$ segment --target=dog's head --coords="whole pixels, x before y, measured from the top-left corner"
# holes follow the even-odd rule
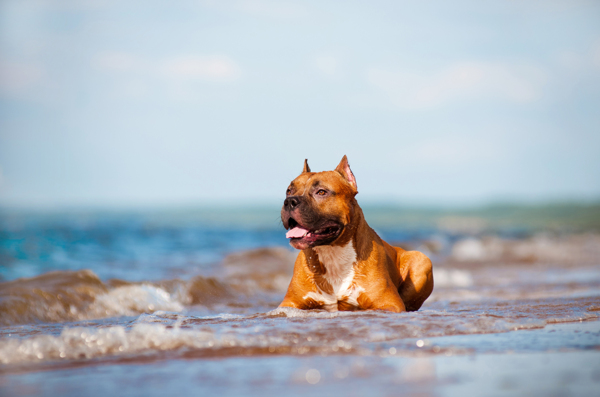
[[[290,244],[297,249],[305,249],[311,247],[323,245],[335,245],[342,239],[345,230],[352,220],[355,210],[356,203],[355,196],[358,192],[355,178],[351,170],[345,155],[334,171],[311,172],[306,159],[303,172],[295,179],[288,186],[281,214],[283,225],[288,230],[286,237],[290,238]]]

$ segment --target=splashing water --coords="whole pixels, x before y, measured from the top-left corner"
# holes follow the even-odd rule
[[[419,391],[418,385],[450,381],[438,374],[447,359],[456,357],[459,368],[471,368],[460,357],[483,357],[487,354],[547,354],[558,351],[594,353],[600,349],[600,279],[598,238],[592,234],[558,239],[555,245],[569,252],[578,252],[578,257],[547,254],[543,248],[553,244],[547,237],[519,241],[460,239],[444,253],[430,253],[434,258],[435,291],[418,313],[304,311],[278,307],[290,280],[295,253],[284,247],[243,250],[226,255],[213,252],[214,262],[195,267],[195,274],[171,267],[172,278],[154,270],[148,279],[118,279],[113,276],[130,274],[123,270],[112,273],[98,262],[89,269],[43,271],[34,277],[14,279],[0,284],[0,362],[8,380],[3,384],[9,394],[21,394],[16,380],[40,369],[69,373],[103,363],[113,369],[125,365],[133,378],[142,376],[145,366],[159,359],[175,378],[185,373],[177,363],[181,360],[199,360],[221,372],[236,360],[252,356],[263,370],[257,378],[273,372],[274,384],[298,385],[283,388],[292,394],[303,394],[308,386],[328,387],[334,380],[348,382],[355,390],[369,391],[358,379],[384,380]],[[248,364],[239,364],[246,370],[231,369],[233,382],[245,382],[244,371],[251,371]],[[116,373],[98,380],[99,384],[124,382]],[[79,258],[80,245],[62,247],[72,258]],[[219,392],[219,385],[204,384],[206,392]],[[589,357],[575,355],[575,363],[586,363]],[[226,360],[208,364],[211,357]],[[592,365],[589,380],[597,376]],[[229,230],[223,237],[224,241],[232,237]],[[277,384],[278,375],[288,380]],[[187,270],[189,259],[181,261]],[[555,371],[568,371],[559,365]],[[78,390],[75,383],[71,395]]]

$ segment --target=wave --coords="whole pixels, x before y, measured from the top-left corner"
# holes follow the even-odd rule
[[[2,284],[0,295],[0,325],[11,325],[41,322],[59,322],[132,315],[159,310],[174,311],[181,311],[185,302],[178,299],[177,294],[172,294],[160,287],[149,283],[133,284],[122,282],[122,286],[114,287],[101,281],[98,276],[89,270],[79,271],[58,271],[27,279],[21,279]]]
[[[116,326],[98,329],[87,327],[65,328],[59,336],[43,335],[30,338],[24,340],[12,339],[0,341],[0,361],[4,364],[12,364],[35,361],[90,358],[108,355],[123,354],[130,354],[149,349],[156,350],[170,350],[182,347],[191,347],[198,348],[214,346],[214,336],[210,333],[203,331],[178,329],[174,330],[159,324],[136,324],[128,331],[123,326]]]
[[[199,311],[204,314],[222,312],[246,313],[268,310],[278,305],[283,296],[291,278],[295,253],[282,248],[264,248],[228,255],[211,276],[196,276],[186,280],[176,279],[134,283],[115,279],[103,281],[91,270],[50,272],[37,277],[0,283],[0,326],[19,325],[23,324],[67,322],[125,316],[131,316],[159,311],[176,312]],[[600,276],[596,267],[585,267],[564,269],[548,267],[542,272],[526,267],[502,267],[501,272],[494,267],[484,266],[480,268],[462,269],[434,266],[434,276],[436,287],[428,303],[449,301],[453,302],[492,299],[539,299],[553,297],[597,296]]]
[[[596,265],[600,257],[600,235],[589,233],[560,236],[554,236],[546,234],[538,234],[525,239],[507,239],[496,236],[487,236],[482,238],[470,237],[459,240],[452,247],[449,260],[464,263],[487,263],[494,264],[500,262],[511,263],[551,263],[565,265]]]
[[[106,357],[137,357],[142,359],[167,352],[172,357],[202,357],[249,356],[269,354],[316,354],[327,355],[348,353],[363,355],[381,354],[393,346],[396,353],[405,355],[445,353],[429,339],[446,336],[500,333],[518,330],[542,329],[550,324],[597,320],[597,299],[563,299],[538,302],[534,309],[528,301],[510,308],[500,305],[490,310],[489,305],[472,306],[465,310],[426,310],[417,313],[345,312],[306,311],[290,308],[281,308],[265,313],[244,316],[227,314],[204,317],[196,317],[173,313],[157,312],[151,315],[141,315],[129,326],[91,327],[66,327],[57,335],[37,335],[20,338],[0,339],[0,363],[7,365],[54,362]],[[485,343],[477,348],[486,349]]]
[[[158,311],[181,312],[186,306],[195,305],[209,306],[220,303],[239,304],[251,295],[261,292],[284,292],[291,277],[293,258],[288,250],[279,248],[265,248],[246,252],[233,254],[225,258],[215,277],[196,276],[188,280],[163,280],[155,282],[133,283],[115,279],[104,282],[91,270],[69,271],[54,271],[36,277],[16,280],[0,284],[0,325],[14,325],[41,322],[55,322],[76,321],[121,316],[130,316]]]

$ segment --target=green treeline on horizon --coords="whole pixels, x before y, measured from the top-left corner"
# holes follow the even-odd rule
[[[390,229],[434,228],[462,231],[496,231],[504,229],[520,229],[532,231],[544,230],[562,232],[600,231],[600,202],[588,203],[512,204],[499,204],[458,208],[423,207],[389,204],[367,204],[362,206],[367,221],[373,228]],[[203,225],[219,227],[235,227],[251,229],[271,229],[281,227],[279,205],[249,206],[200,206],[168,206],[157,208],[104,209],[100,208],[72,209],[26,209],[0,208],[0,222],[17,219],[30,219],[51,221],[72,220],[93,222],[98,219],[109,222],[117,222],[134,219],[157,227],[171,225]]]

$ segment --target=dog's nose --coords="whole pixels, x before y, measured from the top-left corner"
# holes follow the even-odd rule
[[[291,196],[291,197],[286,198],[284,202],[284,208],[291,211],[292,210],[300,204],[300,202],[299,198],[295,196]]]

